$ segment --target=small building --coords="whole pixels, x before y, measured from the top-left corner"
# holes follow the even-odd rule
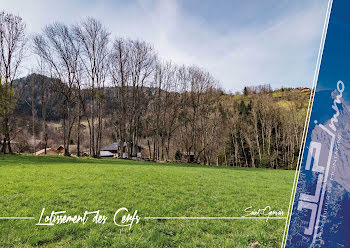
[[[100,151],[100,157],[113,157],[116,155],[108,151]]]
[[[182,155],[183,160],[189,163],[193,163],[195,160],[195,154],[192,152],[187,153],[189,152],[183,152]]]
[[[11,140],[10,143],[12,151],[20,151],[20,144],[18,142]],[[3,140],[0,140],[0,150],[2,151],[3,146],[4,142]],[[6,141],[6,144],[8,144],[8,141]]]
[[[113,143],[104,147],[100,150],[100,155],[103,151],[107,151],[113,154],[114,156],[112,157],[121,158],[125,158],[125,159],[129,158],[129,149],[128,144],[127,142],[123,142],[121,147],[120,142],[117,142]],[[135,149],[131,155],[131,157],[136,157],[140,160],[143,156],[143,152],[145,149],[140,145],[139,145],[135,147]]]
[[[72,154],[77,155],[78,151],[77,149],[77,145],[69,145],[69,150],[70,154]],[[82,151],[79,152],[82,153]]]
[[[308,88],[303,88],[299,91],[304,92],[309,92],[311,90]]]
[[[56,151],[60,154],[64,154],[64,150],[65,150],[63,145],[59,145],[61,146],[57,147]]]
[[[119,158],[120,157],[124,158],[128,158],[128,147],[126,142],[123,143],[123,147],[122,145],[121,147],[119,142],[114,142],[116,143],[113,143],[104,147],[100,150],[100,156],[102,157],[101,153],[105,151],[107,151],[113,154],[113,157]]]
[[[60,155],[59,154],[57,151],[57,150],[50,148],[46,148],[46,154],[45,153],[45,149],[42,149],[36,152],[35,151],[35,155]]]
[[[141,145],[139,145],[135,147],[136,150],[134,156],[135,154],[138,159],[143,159],[141,158],[145,157],[145,148]]]
[[[119,142],[114,142],[116,143],[113,143],[102,148],[100,152],[101,153],[103,151],[107,151],[113,154],[118,154],[118,153],[120,150]]]
[[[70,154],[76,155],[77,153],[77,145],[69,145],[69,150]],[[64,154],[65,150],[64,146],[62,145],[61,145],[57,147],[56,151],[60,154]]]

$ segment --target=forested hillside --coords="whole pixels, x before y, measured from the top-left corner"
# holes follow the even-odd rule
[[[142,144],[146,150],[145,154],[152,160],[178,160],[206,164],[215,164],[231,166],[285,168],[290,169],[294,168],[297,159],[310,91],[306,89],[281,89],[273,91],[269,85],[257,87],[246,87],[242,94],[227,94],[220,90],[214,90],[195,97],[189,92],[174,92],[156,88],[144,88],[142,93],[145,97],[143,102],[145,111],[140,121],[138,139],[138,144]],[[26,130],[27,135],[21,136],[27,138],[20,143],[27,143],[23,151],[28,152],[32,151],[32,113],[34,113],[35,132],[34,136],[39,140],[35,149],[44,148],[43,130],[39,124],[43,121],[43,109],[46,116],[49,146],[58,145],[62,142],[59,135],[62,131],[62,99],[56,94],[52,84],[56,80],[37,74],[32,74],[27,77],[15,80],[14,84],[19,97],[16,111],[23,121],[27,126]],[[104,130],[103,135],[103,145],[118,141],[120,133],[120,122],[119,118],[123,115],[118,108],[118,97],[121,87],[105,87],[103,95],[104,100],[103,109]],[[82,151],[88,151],[88,131],[82,128],[80,140]],[[71,144],[76,144],[77,125],[74,126]],[[89,125],[84,114],[80,117],[84,127]],[[89,97],[84,97],[83,101],[85,105],[89,106]],[[126,107],[131,111],[131,104],[127,102]],[[89,92],[86,88],[83,95],[87,96]],[[132,86],[126,92],[132,93]],[[32,110],[32,99],[35,107]]]
[[[307,109],[311,91],[308,89],[281,89],[268,93],[253,94],[246,96],[242,95],[238,96],[226,96],[226,103],[229,103],[228,112],[230,114],[229,139],[226,143],[225,149],[221,157],[221,161],[226,161],[223,163],[238,166],[265,167],[294,169],[297,161],[306,117]]]

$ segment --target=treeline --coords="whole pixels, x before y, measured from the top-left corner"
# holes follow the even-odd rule
[[[306,112],[305,105],[307,96],[293,89],[283,92],[284,103],[274,93],[269,85],[246,88],[243,95],[235,96],[225,94],[220,88],[216,79],[208,72],[196,66],[177,65],[171,62],[161,60],[152,46],[144,41],[120,38],[112,39],[108,30],[98,21],[92,18],[87,18],[74,25],[55,23],[47,25],[41,33],[28,40],[25,34],[25,25],[20,17],[0,12],[0,44],[1,48],[0,73],[2,137],[2,153],[12,152],[11,143],[23,130],[32,131],[34,141],[37,135],[42,142],[39,148],[48,147],[50,138],[58,134],[64,145],[65,155],[70,156],[70,144],[76,144],[78,157],[84,152],[99,158],[101,147],[111,142],[126,144],[129,157],[135,156],[142,148],[149,159],[170,161],[177,160],[206,164],[220,164],[230,166],[289,168],[294,166],[297,156]],[[14,81],[25,51],[29,49],[38,62],[35,70],[37,75]],[[48,120],[56,120],[60,122],[61,128],[55,132],[49,129]],[[31,121],[20,121],[19,111],[31,115]],[[31,87],[23,88],[23,82]],[[83,123],[87,123],[87,131],[83,127]]]
[[[276,100],[277,97],[272,97],[274,93],[268,94],[253,94],[248,102],[243,100],[239,102],[234,102],[235,110],[231,112],[231,119],[230,138],[227,144],[224,156],[225,163],[236,166],[244,165],[254,167],[260,167],[283,168],[290,169],[295,168],[298,157],[306,115],[306,106],[310,91],[301,94],[299,90],[289,90],[284,92],[280,91],[277,93],[283,94],[282,100]]]

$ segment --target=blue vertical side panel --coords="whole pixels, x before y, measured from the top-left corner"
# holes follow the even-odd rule
[[[331,12],[317,82],[312,110],[304,148],[291,217],[286,238],[285,247],[350,247],[350,92],[350,0],[334,0],[331,6]]]

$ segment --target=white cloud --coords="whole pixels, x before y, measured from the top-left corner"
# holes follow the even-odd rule
[[[62,21],[68,23],[73,23],[86,16],[93,16],[103,21],[112,32],[113,37],[120,36],[143,39],[153,44],[155,48],[163,58],[172,60],[180,64],[195,64],[208,70],[219,80],[225,89],[232,90],[240,90],[246,85],[266,83],[271,83],[273,87],[288,86],[311,86],[326,10],[326,0],[311,2],[307,4],[303,1],[300,8],[281,16],[278,21],[257,27],[246,26],[224,33],[217,27],[210,25],[197,15],[190,15],[184,11],[179,3],[171,0],[167,1],[139,0],[135,2],[116,3],[112,1],[81,2],[64,0],[60,1],[45,1],[41,0],[29,1],[11,0],[13,1],[0,0],[0,8],[22,16],[28,25],[28,30],[32,32],[39,32],[43,26],[53,21]]]

